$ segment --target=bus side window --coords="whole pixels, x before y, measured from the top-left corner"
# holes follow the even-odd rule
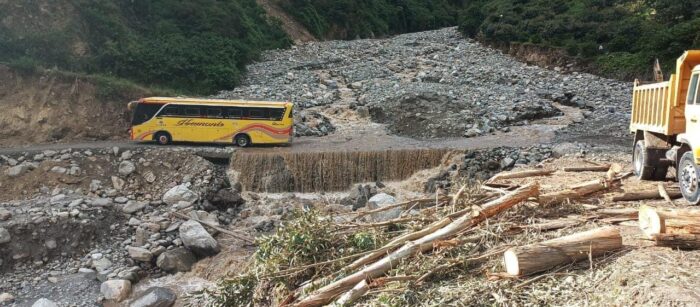
[[[288,118],[293,118],[293,114],[294,110],[293,107],[290,107],[290,112],[289,110]]]
[[[182,115],[180,107],[173,105],[169,105],[171,106],[167,106],[164,108],[163,109],[158,116],[180,116]]]
[[[266,113],[267,113],[265,109],[257,108],[251,108],[249,109],[248,110],[248,116],[249,118],[260,119],[267,119],[268,117]]]
[[[238,119],[242,117],[242,110],[241,108],[231,107],[227,107],[225,111],[225,117],[229,119]]]
[[[200,112],[200,108],[198,107],[186,107],[185,110],[185,115],[189,117],[200,117],[201,113]]]
[[[269,118],[270,120],[279,121],[283,119],[285,111],[285,109],[276,108],[274,109],[270,109],[268,110]]]
[[[222,110],[221,108],[213,107],[210,107],[206,108],[206,117],[209,118],[222,118]]]

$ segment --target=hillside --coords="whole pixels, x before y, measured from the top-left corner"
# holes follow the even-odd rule
[[[267,17],[264,10],[253,0],[218,1],[210,0],[183,1],[169,0],[141,1],[103,0],[96,1],[76,0],[47,1],[37,0],[18,3],[5,1],[0,3],[0,61],[24,70],[52,68],[88,74],[96,74],[127,79],[142,85],[175,89],[179,92],[204,94],[234,87],[243,74],[245,65],[256,59],[262,50],[288,47],[291,42],[278,24]]]
[[[426,1],[350,1],[276,0],[319,38],[352,39],[359,37],[365,38],[432,29],[458,24],[464,35],[525,57],[533,53],[542,53],[546,56],[565,56],[577,61],[588,70],[605,76],[631,80],[635,78],[650,78],[653,59],[659,58],[666,72],[670,71],[675,60],[685,49],[700,48],[700,2],[694,1],[650,0],[557,0],[517,1],[495,0],[460,1],[456,0]],[[557,58],[536,63],[560,63]],[[518,54],[523,49],[526,54]]]

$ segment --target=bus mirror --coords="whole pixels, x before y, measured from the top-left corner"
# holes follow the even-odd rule
[[[135,110],[136,106],[138,103],[138,101],[133,101],[128,103],[127,108],[130,112],[131,111]]]

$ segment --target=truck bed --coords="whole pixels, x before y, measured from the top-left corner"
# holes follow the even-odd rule
[[[678,105],[674,96],[676,91],[672,90],[676,76],[672,75],[669,81],[651,84],[640,85],[636,81],[633,92],[632,111],[630,129],[633,132],[641,130],[659,133],[665,135],[674,135],[684,132],[685,123],[683,105]]]

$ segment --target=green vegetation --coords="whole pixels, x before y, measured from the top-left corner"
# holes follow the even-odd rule
[[[0,60],[23,71],[28,71],[40,67],[122,78],[145,85],[172,88],[180,92],[207,94],[218,90],[234,88],[244,72],[245,65],[257,58],[262,50],[287,47],[292,43],[276,22],[268,21],[264,11],[252,0],[194,0],[188,1],[170,0],[137,1],[125,0],[67,0],[57,4],[50,16],[42,16],[40,5],[34,1],[17,6],[13,4],[0,4],[0,20],[11,20],[6,23],[0,23]],[[23,20],[29,15],[39,16],[40,22]]]
[[[621,78],[637,77],[650,72],[654,58],[659,58],[666,73],[671,71],[675,60],[685,49],[700,48],[700,1],[650,0],[546,0],[524,1],[498,0],[479,0],[473,2],[463,11],[460,28],[463,33],[490,43],[530,43],[547,47],[564,48],[570,55],[591,63],[604,75]]]
[[[340,259],[372,250],[379,244],[385,244],[387,233],[371,229],[357,232],[347,229],[338,228],[328,216],[322,216],[316,211],[293,211],[286,221],[273,234],[256,239],[257,247],[252,264],[238,276],[221,281],[216,292],[202,294],[211,299],[214,306],[264,306],[271,305],[279,299],[286,296],[301,283],[316,276],[330,274],[342,268],[343,262],[330,262],[325,265],[312,265],[320,262]]]
[[[359,37],[363,38],[433,29],[455,25],[459,19],[459,10],[465,1],[459,0],[284,0],[279,2],[282,7],[308,28],[310,32],[320,38],[329,38],[352,39]]]

